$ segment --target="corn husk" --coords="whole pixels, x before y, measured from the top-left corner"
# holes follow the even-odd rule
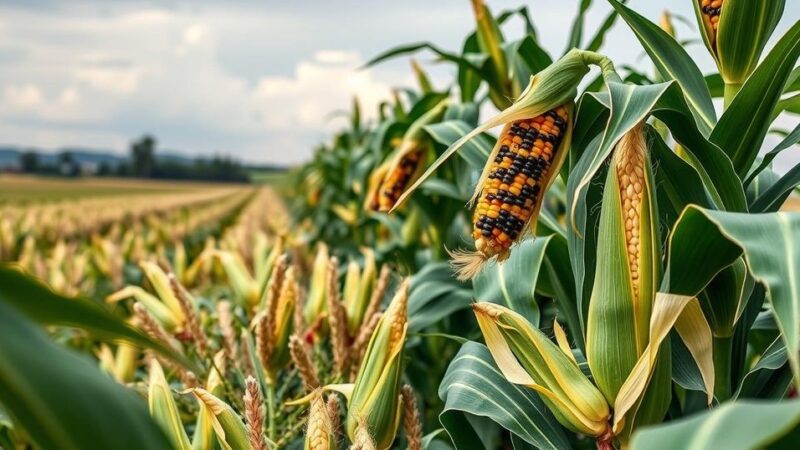
[[[180,417],[180,414],[172,396],[172,392],[168,384],[164,375],[163,370],[157,360],[154,357],[151,361],[149,374],[150,378],[148,393],[148,401],[150,413],[153,418],[161,427],[171,442],[174,448],[178,450],[191,450],[192,447]]]
[[[477,303],[472,306],[487,345],[496,363],[507,380],[536,390],[559,422],[571,430],[599,438],[607,434],[610,428],[609,420],[611,416],[609,406],[602,394],[581,371],[575,361],[518,313],[494,303]]]

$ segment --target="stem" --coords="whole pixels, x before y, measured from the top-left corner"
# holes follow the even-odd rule
[[[714,337],[713,342],[713,359],[715,375],[715,386],[714,393],[720,403],[731,398],[731,380],[733,336],[727,337]]]
[[[579,50],[585,64],[589,64],[594,65],[600,68],[604,79],[607,82],[611,81],[616,82],[622,82],[621,78],[616,71],[612,60],[605,56],[599,53],[591,51],[583,51]]]
[[[741,89],[742,84],[729,83],[724,83],[724,101],[723,105],[726,110],[730,104]]]
[[[275,436],[275,410],[274,397],[275,393],[274,384],[270,382],[271,383],[267,383],[267,405],[268,425],[267,436],[269,440],[274,442]]]

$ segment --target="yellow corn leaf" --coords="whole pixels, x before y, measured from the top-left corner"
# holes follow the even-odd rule
[[[674,326],[692,354],[701,372],[708,395],[709,405],[713,397],[714,385],[714,375],[712,353],[712,334],[696,298],[673,294],[657,293],[650,324],[650,339],[648,345],[619,391],[614,407],[615,413],[613,429],[616,434],[623,428],[625,415],[634,407],[645,390],[653,371],[660,345]]]

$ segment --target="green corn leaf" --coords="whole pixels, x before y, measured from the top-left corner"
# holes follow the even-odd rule
[[[800,164],[798,164],[781,177],[752,202],[751,209],[754,212],[774,212],[780,209],[784,202],[800,183]]]
[[[42,325],[53,325],[79,328],[86,331],[96,337],[107,341],[122,340],[144,348],[150,348],[190,368],[194,368],[193,364],[186,358],[167,346],[152,339],[99,304],[80,298],[69,299],[53,292],[32,278],[7,266],[0,265],[0,304],[9,305],[30,319]]]
[[[200,388],[196,388],[191,391],[201,404],[206,407],[201,409],[201,413],[206,414],[210,422],[211,422],[219,444],[225,450],[252,450],[250,445],[246,427],[238,414],[226,403],[217,397],[205,390]]]
[[[777,392],[776,399],[783,399],[791,385],[791,373],[787,366],[788,357],[786,351],[786,347],[780,337],[775,339],[760,357],[755,365],[748,372],[742,380],[734,398],[769,398],[768,392]]]
[[[592,0],[581,0],[577,13],[572,23],[567,46],[565,53],[573,48],[580,48],[582,43],[585,15],[592,3]]]
[[[793,147],[800,142],[800,124],[798,124],[790,133],[785,136],[783,140],[767,153],[763,157],[759,165],[753,170],[749,174],[745,182],[745,186],[749,186],[760,173],[770,166],[775,157],[785,150]]]
[[[694,296],[709,283],[716,273],[733,263],[739,256],[743,256],[751,275],[766,288],[767,298],[775,312],[775,318],[783,336],[795,376],[796,384],[800,385],[800,298],[800,273],[797,269],[800,265],[800,214],[778,213],[751,215],[707,210],[694,206],[688,206],[676,223],[669,241],[669,255],[665,283],[670,292]]]
[[[440,416],[440,420],[456,448],[468,450],[481,450],[486,448],[482,443],[482,436],[470,424],[475,422],[466,417],[483,417],[503,427],[524,442],[542,449],[572,449],[563,430],[538,396],[531,390],[508,382],[496,365],[488,349],[479,343],[466,342],[453,359],[439,387],[439,396],[444,402],[444,408]]]
[[[788,79],[800,54],[800,21],[797,21],[775,46],[747,81],[714,128],[710,140],[721,148],[730,157],[739,176],[744,180],[751,169],[770,126],[773,111],[779,100]]]
[[[463,149],[458,152],[459,156],[465,160],[473,170],[483,170],[487,159],[495,143],[493,138],[486,134],[482,134],[465,143]],[[458,120],[452,120],[426,126],[425,130],[431,137],[437,143],[448,147],[457,141],[463,136],[470,132],[474,127],[465,122]]]
[[[171,441],[175,449],[182,450],[191,450],[192,447],[180,417],[180,414],[173,398],[171,390],[164,375],[163,370],[157,360],[153,358],[149,373],[150,380],[149,381],[148,400],[150,413],[153,418],[161,427]]]
[[[427,328],[458,311],[468,308],[473,300],[473,295],[471,291],[464,288],[456,279],[444,280],[426,280],[424,276],[414,275],[412,279],[412,287],[409,295],[408,306],[409,332],[417,332]],[[428,263],[429,266],[435,263]]]
[[[644,429],[633,436],[632,450],[670,450],[678,448],[689,450],[706,450],[712,448],[723,448],[727,450],[747,450],[759,448],[792,448],[796,443],[797,433],[800,422],[800,400],[778,402],[763,402],[741,401],[734,403],[728,403],[708,412],[662,425]]]
[[[666,80],[675,80],[681,87],[697,124],[698,128],[704,136],[708,136],[716,121],[716,116],[711,98],[703,76],[695,63],[678,42],[662,29],[634,11],[615,0],[608,0],[615,9],[630,27],[645,49],[662,77]]]
[[[5,301],[0,301],[0,401],[6,414],[27,433],[35,446],[44,450],[78,450],[96,448],[128,450],[141,449],[167,450],[174,448],[156,423],[150,418],[144,401],[98,370],[97,365],[87,358],[53,343],[46,335],[25,316]],[[25,296],[33,304],[37,296]],[[7,294],[6,287],[18,286],[3,284],[3,292]],[[59,299],[65,303],[78,300]]]
[[[754,280],[747,276],[747,269],[743,259],[739,258],[735,262],[718,273],[698,296],[705,315],[716,337],[731,337],[734,332],[734,328],[742,314],[754,287]]]

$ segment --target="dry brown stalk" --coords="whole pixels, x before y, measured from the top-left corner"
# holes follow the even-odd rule
[[[260,361],[263,367],[267,367],[273,350],[272,341],[272,330],[270,327],[270,322],[267,318],[268,314],[263,314],[253,319],[256,320],[256,347]]]
[[[308,348],[301,337],[297,335],[290,336],[289,345],[290,351],[293,362],[297,368],[306,388],[310,390],[318,388],[320,384],[316,369],[309,354]]]
[[[151,338],[160,342],[172,348],[177,349],[176,345],[163,328],[147,310],[141,303],[137,302],[133,305],[134,312],[139,321],[140,326]]]
[[[243,399],[245,406],[245,416],[248,433],[249,442],[253,450],[267,450],[269,448],[263,435],[264,418],[263,409],[263,400],[260,388],[258,383],[254,377],[248,376],[245,381],[246,387]]]
[[[275,311],[280,293],[284,286],[284,278],[287,267],[287,255],[280,255],[277,259],[271,274],[265,293],[264,307],[263,311],[266,315],[268,321],[266,325],[270,330],[274,329]]]
[[[413,389],[410,385],[406,384],[402,387],[401,394],[403,405],[403,425],[409,450],[422,450],[422,425],[415,395]]]
[[[348,349],[346,340],[347,332],[343,306],[340,300],[339,282],[338,259],[334,257],[330,259],[328,267],[328,291],[327,295],[328,319],[335,367],[339,376],[344,375],[348,360]]]
[[[255,368],[253,362],[253,356],[250,351],[249,338],[246,330],[243,329],[240,336],[240,344],[242,355],[241,361],[241,365],[245,375],[251,376],[255,376]]]
[[[340,414],[339,401],[337,395],[333,393],[328,395],[327,402],[327,409],[331,424],[331,434],[334,439],[338,440],[338,436],[340,431]]]
[[[177,279],[173,273],[169,272],[168,277],[170,284],[172,290],[178,300],[181,307],[187,319],[186,327],[195,343],[199,354],[204,357],[208,356],[209,343],[206,335],[202,328],[198,314],[194,306],[194,302],[190,299],[189,294]]]
[[[390,279],[391,271],[387,265],[383,265],[381,269],[380,275],[370,298],[364,317],[366,319],[371,318],[379,309],[386,292]]]
[[[225,299],[217,303],[217,311],[218,321],[223,339],[223,344],[228,360],[232,361],[236,367],[239,367],[237,342],[235,332],[233,326],[233,317],[231,311],[231,303]]]

